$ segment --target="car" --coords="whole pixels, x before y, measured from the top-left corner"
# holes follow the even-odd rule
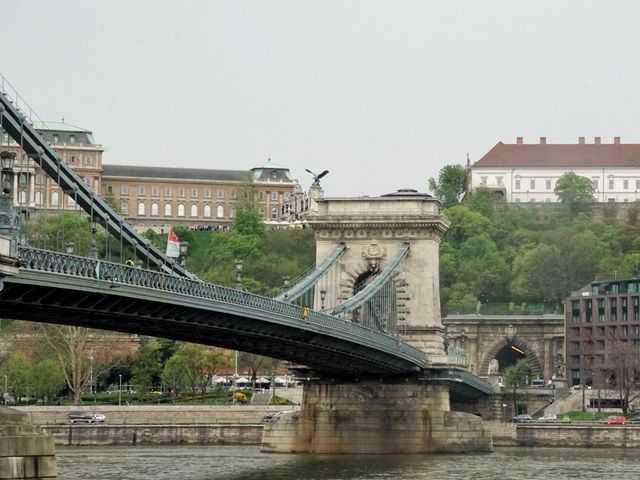
[[[532,422],[532,418],[530,415],[526,414],[521,414],[514,416],[512,419],[513,422],[518,423],[527,423]]]
[[[616,424],[620,424],[624,425],[628,422],[628,418],[625,416],[619,415],[621,416],[609,416],[601,420],[600,423],[607,424],[607,425]]]
[[[556,414],[548,413],[537,419],[537,421],[542,422],[556,422],[558,419]]]
[[[103,423],[106,421],[106,417],[104,414],[100,413],[93,413],[92,415],[94,423],[95,422]]]
[[[67,416],[70,423],[93,423],[94,419],[92,414],[88,414],[84,412],[80,411],[70,411]]]

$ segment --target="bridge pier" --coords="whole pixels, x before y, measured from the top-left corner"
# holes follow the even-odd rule
[[[265,423],[261,451],[281,453],[310,453],[331,454],[340,453],[387,454],[453,452],[492,452],[492,439],[481,418],[471,414],[451,411],[448,385],[431,383],[412,378],[403,378],[396,380],[357,379],[323,380],[309,381],[304,387],[301,411],[281,413]]]
[[[31,479],[57,479],[55,448],[52,438],[44,436],[40,428],[27,424],[27,414],[0,405],[0,479],[4,480]]]

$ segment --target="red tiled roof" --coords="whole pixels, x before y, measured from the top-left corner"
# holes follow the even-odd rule
[[[492,149],[479,160],[473,164],[473,167],[560,167],[569,168],[592,167],[640,167],[640,144],[523,144],[505,144],[498,142]]]

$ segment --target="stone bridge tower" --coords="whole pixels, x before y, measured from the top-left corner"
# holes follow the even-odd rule
[[[405,189],[379,197],[331,198],[318,199],[316,209],[307,218],[309,225],[315,230],[316,244],[316,258],[318,264],[330,254],[339,242],[344,242],[347,248],[341,260],[338,280],[327,288],[326,297],[327,305],[337,305],[354,295],[357,284],[375,268],[383,269],[405,242],[410,243],[410,250],[397,283],[398,319],[395,332],[401,335],[404,340],[427,353],[434,364],[446,363],[443,338],[444,334],[440,313],[439,286],[439,244],[449,225],[448,220],[439,214],[440,202],[429,195],[412,190]]]

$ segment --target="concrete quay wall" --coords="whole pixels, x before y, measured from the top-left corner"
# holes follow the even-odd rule
[[[51,425],[42,427],[44,433],[52,438],[57,446],[74,446],[135,445],[199,444],[260,445],[264,426],[260,424],[224,425],[196,425],[192,424],[150,425],[109,425],[99,424]]]
[[[487,426],[492,433],[494,446],[514,447],[575,447],[598,448],[635,448],[640,447],[640,425],[611,425],[589,424],[519,424],[495,422],[486,422]]]
[[[15,407],[15,409],[27,414],[29,423],[42,426],[68,424],[67,415],[69,411],[81,411],[89,413],[97,412],[104,413],[106,417],[106,424],[111,425],[146,424],[157,425],[186,424],[232,424],[236,425],[249,424],[260,424],[266,413],[300,409],[298,405],[274,406],[263,406],[241,405],[225,406],[191,405],[106,406],[89,404],[78,406],[49,406]]]

